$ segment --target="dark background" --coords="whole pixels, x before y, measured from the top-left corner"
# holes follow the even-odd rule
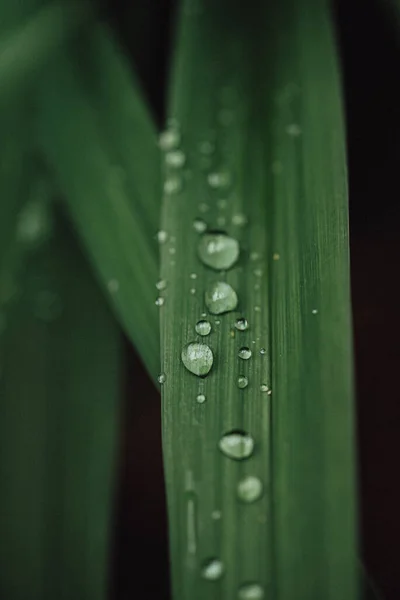
[[[387,600],[400,600],[400,489],[399,485],[400,415],[400,288],[399,284],[400,238],[399,184],[400,174],[400,24],[386,8],[389,3],[384,0],[358,2],[354,0],[338,0],[334,4],[344,81],[348,143],[353,311],[356,364],[360,515],[363,562]],[[126,404],[121,449],[121,470],[112,582],[113,598],[169,599],[167,527],[162,465],[160,414],[160,398],[130,345],[126,342],[127,360]],[[159,124],[163,122],[167,65],[173,3],[160,0],[139,0],[134,9],[129,8],[130,2],[119,1],[109,5],[107,17],[119,31],[125,49],[135,62],[147,96]],[[130,10],[134,10],[136,23],[140,12],[140,32],[130,16]]]

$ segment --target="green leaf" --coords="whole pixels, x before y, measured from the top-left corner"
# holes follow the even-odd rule
[[[0,555],[0,596],[9,600],[65,598],[101,599],[106,597],[107,572],[109,562],[111,506],[114,495],[114,476],[119,389],[120,334],[70,234],[62,224],[57,224],[52,241],[36,249],[25,262],[26,267],[19,282],[18,294],[8,309],[4,331],[0,332],[1,375],[0,380],[0,534],[2,541]]]
[[[104,288],[125,330],[139,351],[150,374],[154,377],[159,370],[159,351],[157,310],[155,305],[157,272],[157,245],[155,236],[158,219],[159,175],[159,155],[156,143],[156,133],[133,78],[109,31],[99,24],[74,50],[60,58],[42,80],[38,92],[38,135],[48,161],[54,171],[59,187],[65,195],[68,209]]]
[[[358,575],[356,555],[354,440],[346,178],[343,125],[337,62],[328,7],[324,1],[310,0],[300,5],[292,0],[262,4],[245,13],[240,2],[206,2],[200,9],[196,3],[185,3],[181,11],[171,87],[170,129],[180,143],[174,145],[187,156],[184,168],[167,167],[162,225],[171,241],[162,248],[162,277],[167,283],[162,310],[163,433],[174,599],[273,598],[277,600],[358,599]],[[181,360],[182,349],[189,343],[208,344],[215,358],[209,375],[201,379],[185,368]],[[233,243],[224,244],[229,264],[219,271],[226,258],[215,239],[209,247],[210,260],[199,259],[200,218],[210,230],[222,230],[239,242],[241,252],[236,263]],[[230,285],[238,296],[237,309],[220,315],[211,314],[206,291],[219,280]],[[206,338],[196,334],[195,325],[200,319],[210,320],[212,331]],[[246,318],[250,327],[242,331],[234,327],[237,318]],[[195,359],[210,366],[206,353],[199,347]],[[248,361],[239,356],[241,347],[253,352]]]

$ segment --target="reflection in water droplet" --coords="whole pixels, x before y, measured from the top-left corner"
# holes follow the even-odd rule
[[[193,342],[186,345],[182,350],[181,357],[183,363],[187,370],[196,375],[202,377],[206,376],[212,368],[213,360],[213,353],[208,345],[200,343]]]
[[[224,455],[235,460],[243,460],[250,457],[254,450],[254,440],[250,435],[240,430],[234,430],[227,433],[222,436],[219,442],[219,448]]]
[[[238,318],[235,322],[235,328],[240,331],[244,331],[248,329],[249,325],[247,319],[243,318]]]
[[[228,187],[231,183],[231,174],[227,171],[221,171],[219,172],[214,172],[209,174],[207,179],[210,186],[215,189],[219,189]]]
[[[203,394],[198,394],[196,398],[196,400],[199,404],[203,404],[206,400],[206,396]]]
[[[244,360],[249,360],[252,355],[252,354],[251,350],[247,347],[241,347],[238,353],[239,358],[243,359]]]
[[[202,336],[208,336],[211,331],[211,323],[206,320],[201,320],[196,323],[195,328],[196,333],[197,333]]]
[[[209,311],[213,314],[220,314],[235,310],[238,302],[237,294],[230,285],[224,282],[215,282],[210,284],[205,293],[205,303]]]
[[[240,587],[238,591],[238,600],[264,600],[264,590],[259,584],[255,583],[249,583]]]
[[[198,254],[201,261],[206,265],[216,270],[225,270],[229,269],[237,262],[239,255],[239,244],[237,240],[223,233],[204,233],[200,239],[198,246]]]
[[[198,233],[203,233],[205,232],[207,228],[207,224],[206,223],[203,219],[197,218],[193,221],[193,226],[194,230]]]
[[[185,163],[186,159],[185,154],[180,150],[174,150],[166,153],[165,157],[165,161],[166,165],[172,168],[178,168],[182,167]]]
[[[160,291],[165,290],[167,286],[167,284],[166,280],[160,279],[156,284],[156,288]]]
[[[243,389],[247,387],[248,385],[248,378],[245,376],[239,376],[237,380],[237,384],[240,389]]]
[[[251,503],[255,501],[260,498],[263,492],[263,485],[261,481],[258,477],[252,476],[246,476],[239,482],[237,488],[237,492],[238,498],[242,501],[246,503]]]
[[[224,572],[224,567],[222,562],[218,559],[214,558],[215,559],[210,559],[205,562],[202,568],[201,572],[203,578],[210,581],[214,581],[220,579]]]
[[[161,230],[157,232],[157,242],[158,240],[159,244],[162,244],[166,242],[168,238],[168,235],[166,231],[162,230]]]
[[[160,384],[164,384],[166,380],[166,376],[165,373],[160,373],[158,377],[158,381]]]
[[[232,223],[237,226],[244,226],[246,225],[248,221],[246,215],[239,213],[232,216]]]
[[[165,301],[163,297],[158,297],[155,302],[156,305],[160,307],[163,306]]]
[[[160,134],[159,139],[159,147],[164,151],[172,150],[174,148],[180,143],[180,134],[178,130],[172,127],[171,127]]]

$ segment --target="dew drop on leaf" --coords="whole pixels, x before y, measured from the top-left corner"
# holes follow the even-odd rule
[[[195,328],[196,333],[197,333],[202,336],[208,336],[211,331],[211,325],[209,321],[205,320],[201,320],[196,323]]]
[[[253,454],[254,448],[254,440],[250,435],[241,430],[235,430],[228,432],[222,436],[219,442],[219,448],[224,455],[235,460],[243,460],[248,458]]]
[[[236,308],[238,301],[237,295],[234,289],[230,285],[225,282],[214,282],[207,287],[205,294],[205,303],[209,311],[213,314],[220,314],[232,311]]]
[[[164,244],[167,240],[168,239],[168,235],[166,231],[162,230],[158,231],[156,236],[159,244]]]
[[[165,373],[160,373],[157,379],[160,384],[164,384],[166,380],[166,376]]]
[[[216,270],[226,270],[231,268],[238,260],[240,250],[238,241],[224,233],[204,233],[201,238],[198,245],[198,255],[201,261],[207,266]]]
[[[251,350],[247,347],[241,347],[238,353],[239,358],[244,359],[242,360],[247,360],[251,358],[252,354]]]
[[[206,376],[212,368],[213,360],[213,353],[208,345],[200,343],[193,342],[186,345],[182,350],[181,357],[183,363],[187,370],[200,377]]]
[[[247,319],[243,318],[238,318],[235,322],[235,328],[240,331],[244,331],[248,329],[249,325]]]
[[[180,135],[179,131],[175,128],[171,127],[160,134],[159,139],[159,146],[161,150],[166,151],[171,150],[179,145],[180,141]]]
[[[246,503],[250,503],[254,502],[261,497],[263,490],[263,486],[261,481],[258,477],[252,476],[246,476],[239,482],[237,488],[237,492],[238,498],[242,501]]]
[[[160,291],[165,290],[167,286],[167,282],[165,280],[161,279],[156,284],[156,288]]]
[[[237,384],[240,389],[243,389],[247,387],[248,385],[248,379],[246,376],[240,375],[237,380]]]
[[[206,401],[206,396],[203,394],[198,394],[196,398],[197,403],[202,404]]]
[[[160,307],[163,306],[165,301],[163,297],[158,297],[155,302],[156,305]]]
[[[214,581],[220,579],[224,572],[224,568],[223,563],[218,559],[214,558],[206,561],[203,565],[201,572],[203,578],[210,581]]]
[[[167,152],[165,156],[165,161],[166,165],[172,168],[178,168],[182,167],[185,163],[186,162],[186,158],[184,152],[180,150],[172,150],[168,152]]]
[[[264,595],[264,589],[259,584],[255,583],[249,583],[240,587],[238,591],[238,600],[263,600],[265,596]]]
[[[176,194],[180,192],[182,188],[182,182],[181,178],[175,175],[167,178],[164,183],[164,193],[167,195],[172,195]]]
[[[193,220],[193,229],[198,233],[203,233],[205,232],[207,228],[207,224],[206,223],[203,219],[197,218]]]

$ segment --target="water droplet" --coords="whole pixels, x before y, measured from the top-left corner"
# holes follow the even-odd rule
[[[256,312],[260,312],[261,311],[261,307],[257,305],[254,307],[254,311]]]
[[[194,288],[190,288],[190,291],[189,289],[190,294],[195,295],[196,293],[196,289]]]
[[[200,343],[193,342],[186,345],[182,350],[181,357],[183,363],[187,370],[200,377],[206,376],[211,370],[213,362],[213,353],[208,345]]]
[[[229,269],[237,262],[239,255],[239,244],[237,240],[223,233],[204,233],[201,238],[198,245],[198,254],[201,261],[207,266],[217,270],[225,270]]]
[[[182,187],[182,181],[180,177],[176,176],[170,176],[165,180],[164,185],[164,191],[166,195],[171,195],[176,194],[181,191]]]
[[[237,384],[240,389],[243,389],[247,387],[248,385],[248,379],[246,376],[240,375],[237,380]]]
[[[166,376],[165,373],[160,373],[157,379],[160,384],[164,384],[166,380]]]
[[[295,137],[299,136],[302,132],[300,126],[297,124],[291,124],[286,127],[286,131],[288,135]]]
[[[228,171],[222,170],[224,171],[210,173],[207,178],[208,182],[211,187],[215,189],[219,189],[228,187],[231,183],[231,176]]]
[[[278,253],[274,253],[273,256],[273,260],[276,261],[280,259],[280,255]]]
[[[196,398],[196,400],[199,404],[203,404],[206,400],[206,396],[203,394],[198,394]]]
[[[264,393],[268,392],[269,388],[268,388],[267,384],[261,384],[260,387],[260,391]]]
[[[248,329],[249,325],[247,319],[243,318],[238,318],[235,322],[235,328],[240,331],[244,331]]]
[[[317,309],[313,309],[312,311],[312,315],[313,313],[314,315],[318,313],[318,310]]]
[[[167,286],[167,284],[166,280],[160,279],[156,284],[156,288],[160,291],[165,290]]]
[[[263,355],[265,355],[267,351],[266,350],[263,346],[260,350],[260,354]]]
[[[195,328],[196,333],[203,336],[208,336],[211,331],[211,324],[206,320],[201,320],[196,323]]]
[[[222,210],[226,208],[227,204],[227,200],[225,199],[221,199],[217,200],[217,207]]]
[[[156,235],[158,243],[161,244],[165,243],[167,240],[168,239],[168,235],[166,231],[162,230],[159,230]]]
[[[205,293],[205,303],[209,311],[213,314],[220,314],[235,310],[238,300],[235,290],[228,284],[224,282],[215,282],[210,284]]]
[[[109,292],[113,294],[118,292],[120,285],[118,280],[116,279],[112,279],[107,282],[107,287],[109,291]]]
[[[218,319],[216,319],[215,322],[216,325],[219,325],[221,321]]]
[[[239,358],[243,359],[244,360],[249,360],[252,355],[252,354],[251,350],[247,347],[241,347],[238,353]]]
[[[227,433],[222,436],[219,442],[219,448],[224,455],[235,460],[243,460],[250,457],[254,450],[254,440],[250,435],[240,430],[234,430]]]
[[[190,276],[190,278],[195,280],[196,278],[197,280],[197,274],[195,273],[191,273]]]
[[[205,213],[206,212],[209,210],[209,206],[207,204],[203,202],[204,203],[200,203],[198,207],[200,211],[201,212]]]
[[[255,583],[249,583],[240,587],[238,591],[238,600],[264,600],[264,590],[259,584]]]
[[[245,226],[247,223],[248,221],[247,216],[241,213],[238,213],[232,216],[232,223],[237,226]]]
[[[267,394],[270,395],[272,395],[272,390],[268,390]]]
[[[247,476],[238,483],[237,490],[237,494],[240,500],[247,503],[251,503],[255,501],[261,497],[263,490],[263,486],[261,481],[258,477],[252,476]]]
[[[185,163],[186,159],[185,154],[180,150],[174,150],[167,152],[165,156],[165,161],[166,165],[172,168],[178,168],[182,167]]]
[[[194,230],[198,233],[203,233],[205,232],[207,228],[207,224],[206,223],[203,219],[197,218],[193,221],[193,226]]]
[[[212,519],[216,520],[220,520],[222,516],[222,514],[220,510],[214,510],[211,514]]]
[[[63,310],[63,306],[60,297],[54,292],[50,290],[43,290],[38,293],[36,297],[34,302],[33,311],[36,317],[44,321],[49,322],[53,321],[60,316]]]
[[[215,559],[210,559],[205,562],[202,568],[201,574],[203,578],[210,581],[214,581],[220,579],[224,572],[224,567],[222,562],[218,559],[214,558]]]
[[[165,299],[162,297],[158,297],[155,302],[156,305],[160,307],[164,305]]]
[[[174,148],[179,145],[180,141],[180,134],[178,130],[171,127],[160,134],[159,139],[159,147],[164,151],[172,150]]]
[[[16,233],[17,241],[26,244],[35,244],[44,242],[50,235],[52,230],[52,222],[51,215],[48,204],[44,202],[31,201],[24,206],[19,215],[16,228]]]
[[[262,277],[263,273],[263,270],[260,268],[258,268],[254,270],[253,273],[256,277]]]

